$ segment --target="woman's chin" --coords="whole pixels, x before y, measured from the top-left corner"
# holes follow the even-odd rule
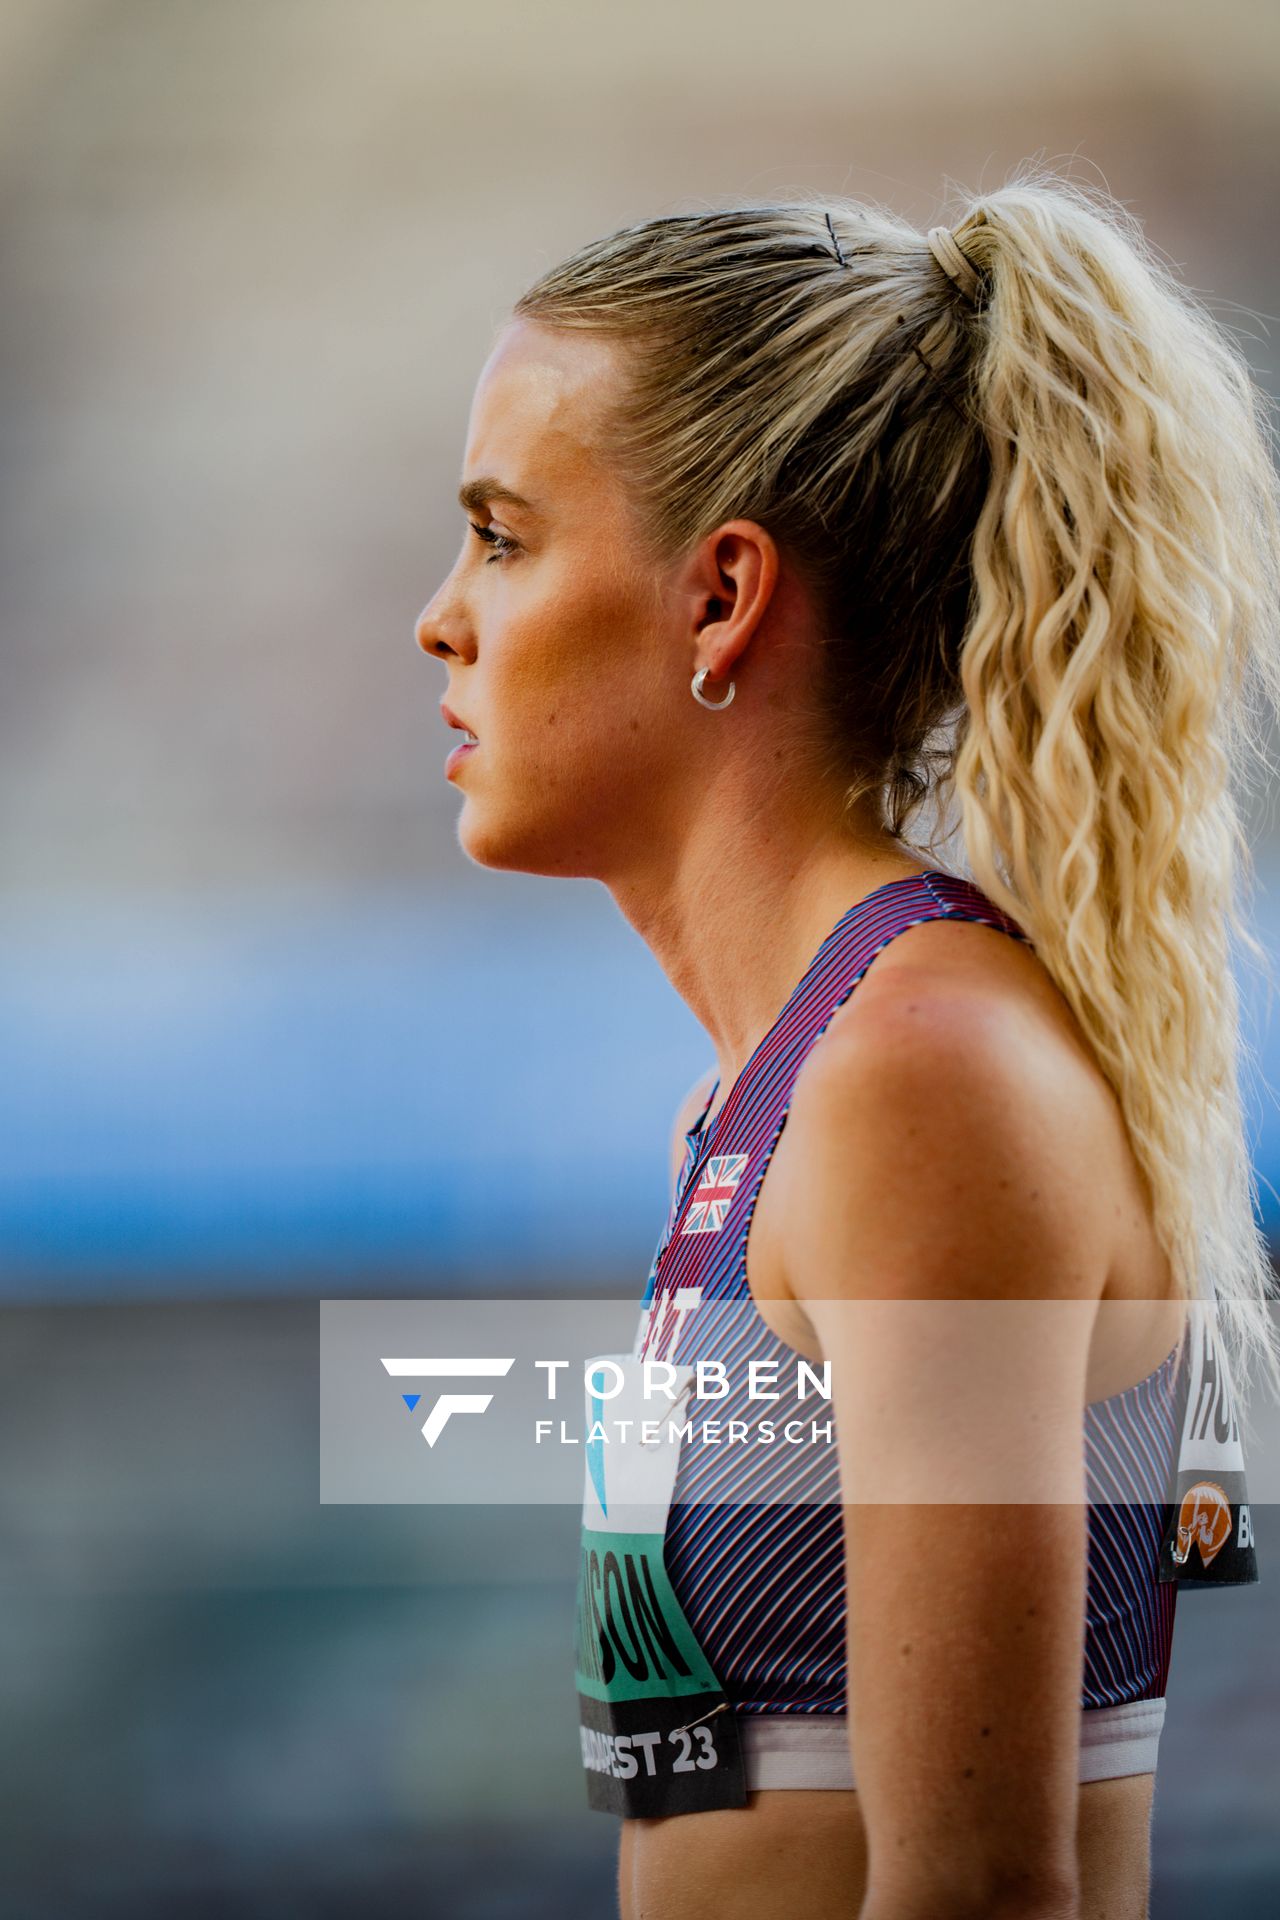
[[[590,877],[583,863],[582,835],[574,834],[572,847],[565,844],[565,838],[546,831],[544,823],[532,821],[527,814],[517,819],[500,820],[469,802],[463,808],[457,823],[457,840],[462,851],[473,864],[492,869],[524,872],[549,877]]]
[[[457,839],[463,852],[474,864],[491,869],[541,872],[549,870],[544,865],[545,853],[527,820],[501,820],[495,818],[491,810],[486,810],[469,801],[463,808],[457,823]]]

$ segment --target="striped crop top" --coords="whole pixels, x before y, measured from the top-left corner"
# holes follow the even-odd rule
[[[1024,941],[1028,936],[971,882],[933,870],[886,883],[854,905],[826,939],[709,1127],[704,1126],[715,1088],[686,1139],[684,1167],[647,1285],[635,1351],[642,1357],[724,1361],[730,1381],[745,1383],[753,1360],[793,1369],[800,1356],[768,1327],[752,1304],[746,1273],[747,1238],[755,1203],[804,1058],[875,958],[896,935],[921,922],[948,917],[989,925]],[[845,1605],[842,1517],[834,1451],[815,1452],[807,1498],[770,1499],[768,1461],[736,1468],[733,1498],[724,1493],[725,1460],[717,1447],[694,1447],[681,1454],[667,1524],[664,1559],[674,1592],[735,1713],[743,1715],[834,1715],[846,1712]],[[1185,1379],[1184,1348],[1136,1385],[1084,1409],[1085,1471],[1088,1494],[1086,1635],[1082,1706],[1087,1711],[1163,1699],[1171,1652],[1177,1585],[1157,1579],[1166,1489],[1175,1470]],[[725,1420],[748,1413],[740,1383],[716,1411]],[[678,1311],[678,1348],[671,1350],[670,1331]]]

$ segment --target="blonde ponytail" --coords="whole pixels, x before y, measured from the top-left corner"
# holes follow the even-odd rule
[[[1260,396],[1235,345],[1152,255],[1135,223],[1111,202],[1098,207],[1077,188],[1025,181],[985,199],[957,224],[956,239],[987,281],[985,342],[975,372],[975,403],[988,437],[992,477],[973,540],[974,601],[959,663],[966,710],[954,766],[954,784],[972,876],[1032,930],[1038,953],[1072,1007],[1119,1100],[1181,1293],[1214,1287],[1241,1373],[1252,1358],[1278,1381],[1269,1251],[1257,1225],[1238,1074],[1245,1053],[1229,933],[1266,964],[1241,914],[1237,890],[1251,867],[1232,778],[1249,761],[1266,766],[1261,713],[1280,704],[1277,487]]]

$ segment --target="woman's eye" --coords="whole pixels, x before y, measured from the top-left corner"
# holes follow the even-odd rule
[[[517,550],[517,542],[489,527],[470,521],[471,528],[478,538],[495,549],[485,564],[505,558],[509,554]]]

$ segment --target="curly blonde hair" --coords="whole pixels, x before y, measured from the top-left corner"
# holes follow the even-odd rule
[[[1106,194],[1031,167],[960,209],[951,230],[979,276],[976,300],[955,285],[920,232],[880,206],[820,198],[650,218],[583,247],[524,292],[514,313],[553,327],[596,329],[625,339],[626,392],[606,427],[606,449],[628,480],[657,558],[673,558],[728,518],[749,517],[771,530],[807,584],[822,615],[820,753],[851,808],[877,794],[884,824],[901,839],[926,804],[961,829],[971,877],[1021,924],[1074,1012],[1119,1102],[1179,1293],[1193,1299],[1212,1281],[1242,1391],[1255,1362],[1280,1389],[1280,1344],[1270,1310],[1272,1262],[1258,1223],[1239,1083],[1244,1047],[1230,934],[1266,965],[1236,900],[1251,863],[1238,805],[1248,769],[1267,771],[1266,710],[1280,711],[1280,505],[1266,404],[1233,337],[1155,255],[1132,216]]]

